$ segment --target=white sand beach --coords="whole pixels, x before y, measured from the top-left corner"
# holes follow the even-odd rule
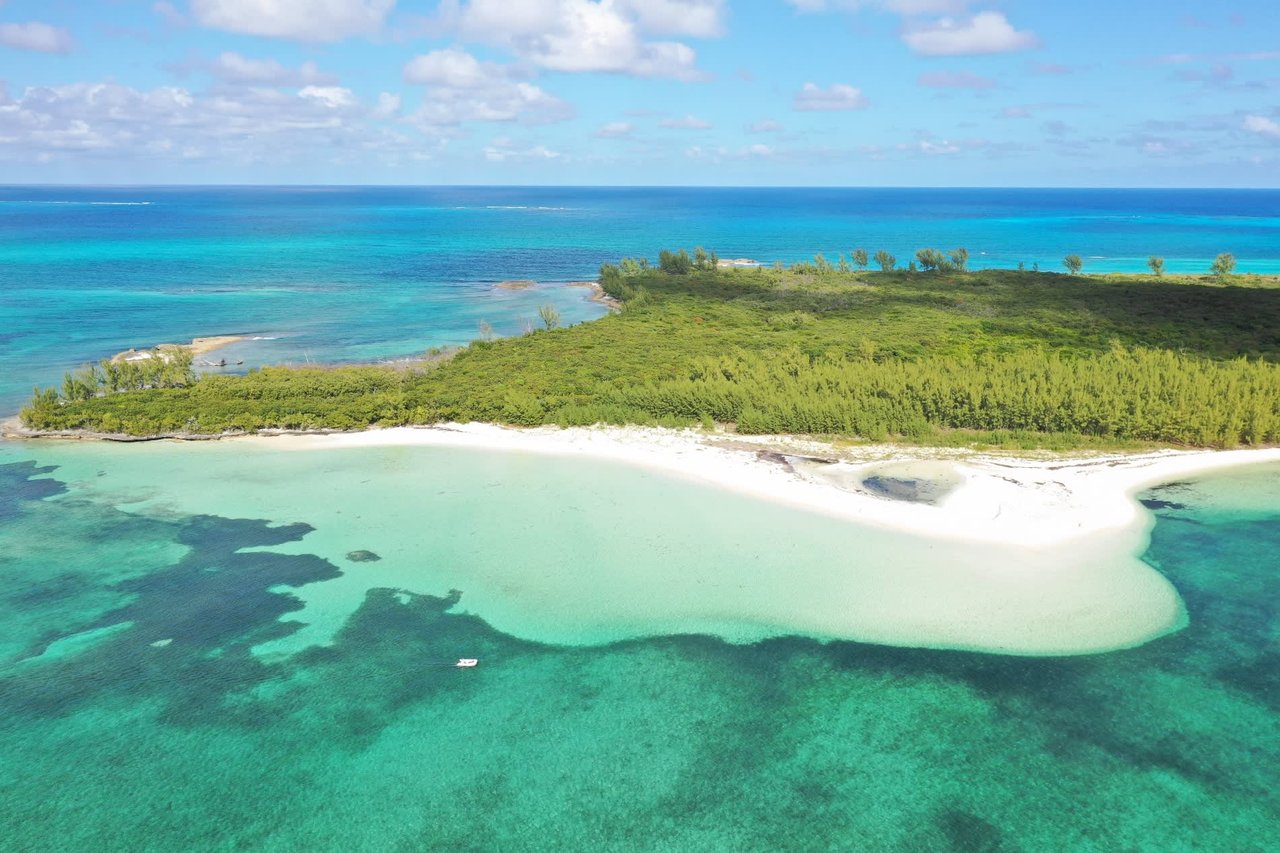
[[[339,434],[253,437],[285,450],[400,445],[447,447],[593,457],[644,467],[816,512],[932,538],[1052,549],[1093,534],[1126,529],[1144,517],[1133,495],[1144,488],[1219,469],[1280,460],[1280,448],[1233,450],[1160,451],[1135,454],[1100,454],[1030,458],[953,449],[888,446],[835,447],[819,442],[791,437],[710,435],[693,430],[622,427],[520,429],[473,423],[423,428],[398,428]],[[884,498],[857,486],[862,479],[877,475],[898,477],[943,478],[959,483],[934,505]],[[761,453],[840,460],[829,465],[762,460]]]

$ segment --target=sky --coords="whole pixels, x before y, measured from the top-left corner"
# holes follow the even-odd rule
[[[0,0],[0,183],[137,183],[1237,187],[1280,187],[1280,7],[1275,0],[429,0]]]

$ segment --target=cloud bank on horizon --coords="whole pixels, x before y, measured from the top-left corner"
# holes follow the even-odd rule
[[[220,0],[141,0],[73,6],[28,0],[0,0],[0,182],[727,184],[804,185],[1279,186],[1280,157],[1280,21],[1269,0],[1135,0],[1121,5],[1085,0],[1065,5],[1012,0]]]

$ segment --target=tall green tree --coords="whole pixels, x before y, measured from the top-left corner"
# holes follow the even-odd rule
[[[851,254],[852,263],[860,269],[866,269],[868,265],[869,260],[867,251],[862,248],[856,248]]]
[[[896,260],[895,256],[884,250],[878,250],[874,257],[875,262],[879,265],[882,271],[889,272],[894,270],[896,265]]]
[[[951,252],[949,258],[956,269],[962,272],[967,271],[967,266],[969,258],[969,253],[966,248],[960,247]]]
[[[1078,254],[1070,254],[1064,258],[1064,265],[1070,274],[1074,275],[1080,273],[1083,268],[1083,259]]]
[[[943,253],[937,249],[927,248],[916,251],[916,260],[923,271],[937,271],[946,269],[948,262]]]
[[[1163,258],[1155,256],[1151,256],[1148,260],[1148,265],[1152,272],[1157,277],[1162,277],[1163,275],[1165,263]]]

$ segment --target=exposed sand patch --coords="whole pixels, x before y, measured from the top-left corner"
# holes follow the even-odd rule
[[[109,359],[115,363],[145,360],[156,357],[168,360],[174,350],[183,347],[189,349],[194,357],[199,357],[221,348],[247,339],[244,335],[224,335],[218,336],[196,337],[188,344],[161,343],[148,350],[130,349],[116,354]]]
[[[736,437],[725,442],[698,432],[629,427],[516,429],[484,424],[452,424],[429,428],[402,428],[324,435],[250,437],[251,441],[270,441],[285,450],[387,445],[417,445],[591,456],[637,465],[826,514],[929,537],[1040,548],[1056,546],[1100,532],[1122,530],[1145,517],[1133,494],[1145,487],[1220,468],[1280,460],[1280,448],[1221,451],[1169,451],[1030,459],[958,450],[872,446],[837,450],[826,444],[788,437]],[[946,493],[935,505],[885,499],[853,484],[882,472],[945,484]],[[762,448],[835,459],[831,464],[816,466],[779,464],[758,458]]]

